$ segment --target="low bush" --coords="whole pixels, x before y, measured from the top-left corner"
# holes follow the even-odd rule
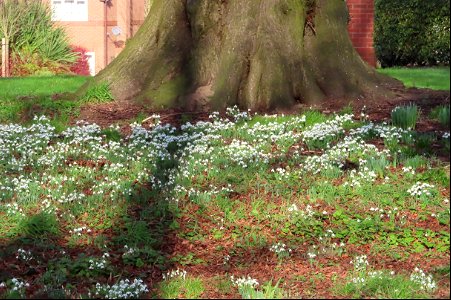
[[[71,66],[70,71],[75,74],[77,75],[88,76],[90,75],[90,71],[88,62],[87,49],[84,48],[79,46],[73,46],[71,50],[75,53],[77,53],[78,57],[77,61]]]
[[[55,27],[51,17],[52,13],[50,7],[46,4],[39,1],[17,0],[5,0],[0,2],[0,38],[6,37],[9,41],[11,57],[11,75],[16,76],[41,75],[49,75],[66,73],[70,73],[70,66],[75,63],[79,55],[73,51],[69,45],[67,36],[62,27]]]
[[[376,0],[375,39],[376,54],[383,67],[390,66],[421,65],[449,65],[450,57],[450,0],[444,0],[427,1],[421,0],[406,0],[402,1],[394,0]]]

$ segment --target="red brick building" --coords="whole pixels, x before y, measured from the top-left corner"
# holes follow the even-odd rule
[[[145,3],[149,0],[43,0],[49,1],[53,12],[53,20],[60,26],[64,27],[69,36],[70,43],[75,46],[79,46],[88,49],[90,69],[92,75],[96,74],[114,59],[122,50],[125,46],[126,40],[133,36],[142,24],[145,17]]]
[[[376,58],[373,41],[374,31],[374,21],[375,9],[374,0],[347,0],[350,16],[349,33],[355,48],[362,58],[369,64],[376,67]]]
[[[126,40],[134,35],[144,21],[148,0],[43,0],[50,2],[53,10],[53,18],[57,23],[65,28],[73,45],[84,47],[89,51],[91,74],[96,74],[115,58],[125,46]],[[355,47],[364,60],[371,65],[376,66],[376,60],[373,45],[374,15],[374,0],[347,0],[351,19],[349,27],[350,36]]]

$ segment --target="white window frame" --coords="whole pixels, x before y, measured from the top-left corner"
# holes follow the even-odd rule
[[[52,16],[52,21],[88,21],[88,0],[51,0]]]

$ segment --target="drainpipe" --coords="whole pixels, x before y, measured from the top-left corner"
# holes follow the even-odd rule
[[[107,7],[111,0],[98,0],[104,4],[104,60],[105,68],[108,64],[108,31],[107,24],[108,20],[107,11]]]

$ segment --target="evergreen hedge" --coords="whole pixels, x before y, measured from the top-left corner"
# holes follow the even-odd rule
[[[450,0],[375,0],[376,8],[375,33],[375,47],[377,56],[383,67],[390,66],[423,65],[449,65],[450,57]]]

